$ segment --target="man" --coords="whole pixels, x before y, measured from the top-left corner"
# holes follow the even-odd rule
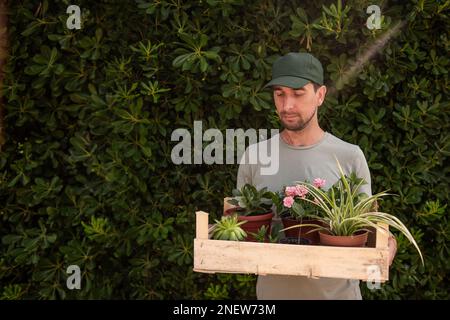
[[[315,178],[321,178],[326,180],[325,190],[334,184],[339,178],[339,173],[334,155],[339,161],[345,174],[355,173],[366,180],[368,184],[362,185],[360,191],[372,195],[370,172],[364,155],[359,146],[347,143],[319,127],[317,112],[325,98],[327,89],[323,82],[323,69],[321,64],[313,55],[306,53],[289,53],[273,62],[272,79],[265,87],[271,87],[273,91],[274,102],[284,130],[270,139],[248,147],[239,166],[237,181],[237,188],[241,188],[247,182],[259,188],[266,187],[272,191],[279,191],[284,186],[291,185],[296,181],[311,181]],[[256,292],[259,299],[362,299],[358,280],[349,280],[333,278],[325,278],[315,279],[298,276],[288,276],[268,275],[258,276]],[[279,166],[278,172],[274,175],[262,175],[260,170],[262,163],[249,164],[249,154],[256,153],[258,148],[268,148],[273,142],[277,142],[279,146],[277,155],[270,154],[272,158],[278,156]],[[390,259],[391,263],[397,249],[395,241],[392,237],[389,242],[391,254]]]

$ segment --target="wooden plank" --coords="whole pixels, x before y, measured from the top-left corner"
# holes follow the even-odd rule
[[[386,224],[381,224],[377,224],[387,231],[384,232],[380,230],[377,229],[376,234],[376,246],[377,250],[385,250],[387,253],[386,259],[386,263],[382,265],[379,266],[379,271],[383,274],[389,275],[389,262],[388,264],[389,255],[388,240],[390,232],[389,231],[389,226]]]
[[[366,280],[373,280],[369,270],[374,266],[380,269],[380,282],[388,280],[388,268],[387,263],[388,249],[358,248],[332,247],[326,246],[310,246],[264,243],[194,239],[194,271],[201,272],[264,274],[292,275],[314,277],[325,277]]]
[[[389,229],[389,225],[382,223],[377,224],[386,231],[384,232],[378,229],[377,228],[376,235],[376,248],[381,249],[387,249],[388,247]]]
[[[201,211],[197,211],[196,214],[196,238],[199,239],[208,239],[208,218],[209,214],[205,212]]]

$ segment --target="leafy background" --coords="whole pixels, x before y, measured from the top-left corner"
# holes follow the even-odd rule
[[[319,115],[324,129],[347,141],[362,146],[371,170],[374,191],[389,189],[399,196],[384,200],[380,207],[405,221],[425,254],[426,264],[423,268],[413,247],[400,236],[398,253],[391,270],[391,280],[379,290],[370,291],[361,283],[364,299],[449,299],[449,225],[448,221],[449,151],[448,51],[449,1],[412,0],[403,1],[279,1],[208,0],[204,1],[120,1],[16,0],[9,3],[9,54],[3,90],[7,141],[0,154],[0,298],[5,299],[212,299],[220,298],[243,299],[255,298],[255,275],[210,275],[193,273],[194,210],[200,209],[210,212],[213,218],[219,216],[223,199],[234,188],[237,169],[235,165],[174,165],[171,161],[171,132],[178,127],[192,130],[193,120],[203,120],[203,128],[279,128],[270,93],[260,89],[270,77],[271,64],[277,57],[290,51],[310,51],[318,57],[326,68],[326,82],[331,91]],[[347,77],[348,70],[364,52],[395,28],[400,21],[402,26],[352,76]],[[73,263],[82,269],[82,289],[70,291],[66,287],[66,268]],[[378,3],[383,13],[382,30],[368,30],[366,7]],[[80,5],[82,17],[82,30],[68,30],[66,8],[71,4]]]

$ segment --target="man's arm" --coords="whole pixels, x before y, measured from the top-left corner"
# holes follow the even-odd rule
[[[357,176],[364,179],[367,183],[367,184],[362,185],[358,191],[363,192],[370,196],[372,195],[371,181],[371,177],[369,168],[364,154],[360,147],[358,147],[356,152],[355,159],[355,172]]]
[[[395,238],[392,234],[390,234],[388,239],[389,257],[389,266],[391,266],[395,257],[397,250],[397,242]]]

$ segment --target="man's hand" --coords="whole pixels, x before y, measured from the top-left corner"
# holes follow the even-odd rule
[[[392,235],[390,235],[388,239],[389,257],[389,266],[391,266],[397,251],[397,243],[395,237]]]

